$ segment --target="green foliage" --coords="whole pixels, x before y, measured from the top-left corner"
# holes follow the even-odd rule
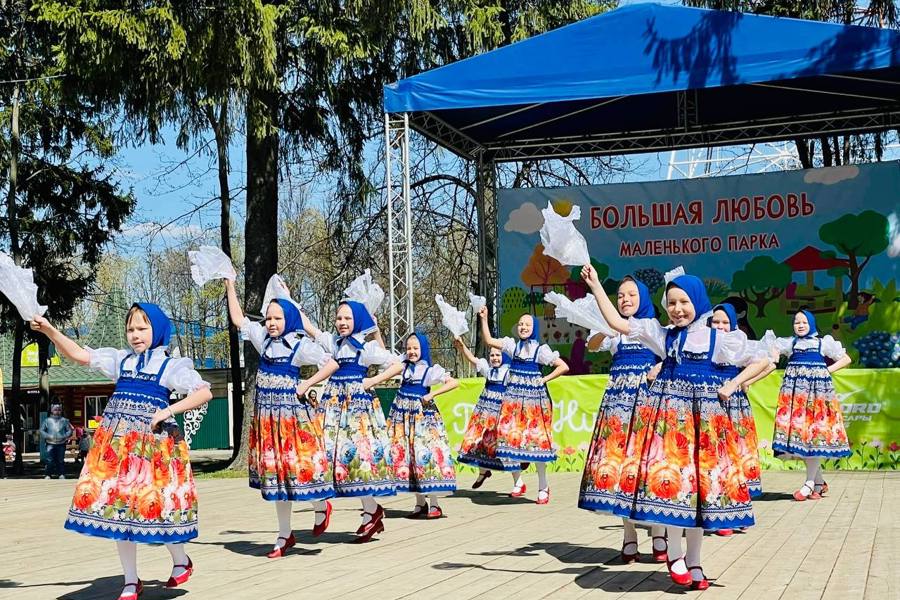
[[[611,267],[592,258],[591,260],[591,264],[597,272],[598,278],[601,282],[605,281],[609,276]],[[576,266],[571,269],[569,279],[574,282],[582,282],[581,276],[582,266]]]
[[[884,215],[871,210],[866,210],[857,215],[847,214],[820,227],[819,234],[821,240],[835,247],[838,251],[850,257],[869,257],[883,252],[889,244],[888,221]]]
[[[767,256],[757,256],[750,260],[743,269],[733,274],[731,289],[738,293],[749,302],[753,303],[756,307],[758,317],[763,317],[766,304],[779,296],[782,292],[791,282],[792,272],[789,266],[778,262]]]

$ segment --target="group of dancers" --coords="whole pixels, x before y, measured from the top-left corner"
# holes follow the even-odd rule
[[[663,300],[668,327],[658,321],[649,289],[634,276],[623,279],[612,302],[589,264],[581,274],[612,334],[592,334],[588,348],[613,354],[609,381],[599,409],[578,498],[579,508],[615,514],[624,520],[623,562],[640,560],[636,524],[651,527],[653,561],[666,562],[673,582],[699,590],[710,586],[701,567],[701,545],[705,529],[725,533],[754,525],[752,498],[761,493],[757,436],[746,388],[773,370],[779,354],[788,357],[776,415],[773,448],[783,457],[806,461],[806,480],[793,496],[798,501],[821,498],[828,490],[820,469],[822,459],[849,455],[849,448],[830,374],[851,362],[839,342],[817,334],[814,314],[804,310],[794,315],[794,337],[751,340],[738,329],[736,311],[728,304],[712,306],[701,279],[680,274],[666,283]],[[279,531],[268,558],[283,557],[296,543],[291,524],[291,502],[310,501],[314,509],[313,536],[320,536],[330,525],[333,498],[359,496],[363,510],[355,541],[366,542],[384,531],[385,512],[377,499],[402,491],[416,494],[410,519],[443,518],[440,498],[457,489],[455,460],[435,398],[459,385],[446,369],[432,362],[426,335],[410,334],[400,356],[386,348],[373,316],[363,303],[346,299],[337,307],[333,334],[319,330],[292,299],[280,297],[266,304],[264,324],[250,321],[240,307],[233,280],[226,279],[229,316],[260,356],[249,439],[249,485],[275,506]],[[115,540],[126,580],[119,600],[136,600],[144,590],[136,566],[136,543],[166,544],[174,563],[166,587],[183,586],[195,569],[183,545],[197,536],[197,500],[187,446],[173,416],[208,402],[211,392],[188,358],[168,358],[170,320],[157,305],[137,302],[128,312],[125,325],[129,349],[82,348],[42,317],[34,316],[30,328],[47,335],[64,357],[102,372],[116,383],[75,490],[65,528]],[[546,466],[556,459],[552,426],[552,404],[545,384],[569,370],[563,358],[540,340],[540,319],[525,313],[518,320],[513,337],[494,338],[490,331],[486,307],[477,312],[488,357],[477,358],[458,336],[454,346],[486,382],[468,422],[456,461],[479,467],[476,489],[495,471],[511,472],[513,498],[527,494],[520,472],[534,462],[538,476],[537,505],[551,502]],[[372,387],[398,375],[402,382],[386,420]],[[307,390],[328,380],[318,402],[308,400]],[[304,381],[299,373],[303,365],[314,365],[317,371]],[[169,405],[172,392],[185,397]],[[383,370],[368,378],[372,366]]]

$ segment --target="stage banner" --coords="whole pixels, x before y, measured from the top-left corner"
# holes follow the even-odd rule
[[[836,391],[841,402],[852,453],[850,457],[825,463],[826,469],[872,470],[900,468],[900,391],[895,384],[900,376],[900,371],[892,369],[845,369],[835,376]],[[565,376],[549,383],[549,389],[554,405],[553,433],[559,459],[548,468],[552,471],[582,471],[599,405],[608,377],[604,375]],[[782,371],[777,371],[752,387],[750,393],[758,432],[761,461],[764,468],[777,470],[805,468],[800,461],[783,461],[774,458],[771,448],[775,412]],[[445,422],[452,447],[458,449],[469,417],[483,387],[483,379],[461,379],[459,388],[435,399]],[[456,467],[463,472],[476,470],[461,464]]]
[[[854,359],[854,367],[900,368],[900,297],[897,290],[897,256],[900,252],[900,162],[876,164],[702,179],[561,188],[503,189],[499,194],[500,331],[496,335],[510,335],[515,322],[525,312],[533,312],[542,322],[542,337],[568,360],[573,374],[605,372],[610,361],[607,353],[587,354],[584,330],[554,318],[553,305],[543,302],[544,293],[555,290],[574,300],[587,294],[578,267],[565,266],[543,254],[539,231],[543,223],[542,209],[550,203],[559,215],[567,215],[576,204],[582,209],[577,229],[585,236],[592,261],[612,297],[622,277],[633,273],[651,288],[658,309],[663,290],[663,273],[679,265],[703,279],[713,302],[729,301],[737,307],[741,327],[752,338],[759,338],[768,328],[785,337],[791,333],[792,313],[802,306],[816,312],[820,332],[841,340]]]

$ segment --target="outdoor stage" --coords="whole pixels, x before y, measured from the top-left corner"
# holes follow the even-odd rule
[[[675,597],[769,600],[900,598],[900,529],[895,498],[900,497],[900,472],[829,473],[830,495],[821,501],[793,502],[788,494],[798,482],[798,472],[766,472],[763,481],[769,493],[755,505],[759,526],[728,538],[706,536],[703,567],[715,586],[705,592],[685,592],[671,585],[664,565],[643,563],[625,567],[617,562],[622,530],[616,518],[589,514],[574,507],[580,475],[576,473],[551,474],[552,499],[548,507],[506,497],[510,477],[499,472],[477,493],[468,489],[473,477],[465,474],[462,491],[444,501],[445,519],[423,523],[400,518],[413,503],[410,494],[388,500],[386,530],[379,540],[360,546],[348,543],[358,523],[358,500],[338,499],[330,531],[314,542],[307,530],[313,518],[308,506],[298,502],[294,521],[298,550],[277,561],[264,558],[274,537],[275,509],[248,488],[244,479],[199,481],[201,538],[188,546],[197,571],[184,591],[161,588],[171,566],[168,554],[162,547],[139,547],[139,569],[148,585],[142,598],[241,599],[263,600],[300,597],[385,599],[408,597],[443,598],[624,598],[635,600]],[[84,537],[61,529],[75,481],[0,480],[0,531],[4,536],[0,598],[22,600],[115,598],[121,587],[120,569],[112,541]],[[534,474],[525,476],[530,492],[537,483]],[[649,551],[649,539],[641,535],[641,552]]]

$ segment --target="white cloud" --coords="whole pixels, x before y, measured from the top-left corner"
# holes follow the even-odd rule
[[[806,172],[804,179],[804,183],[816,183],[824,185],[831,185],[839,182],[857,177],[859,173],[859,168],[854,165],[826,168],[813,169]]]
[[[527,202],[511,212],[507,221],[504,226],[504,230],[508,232],[514,232],[526,234],[530,234],[538,232],[543,225],[543,217],[539,209],[532,202]]]

